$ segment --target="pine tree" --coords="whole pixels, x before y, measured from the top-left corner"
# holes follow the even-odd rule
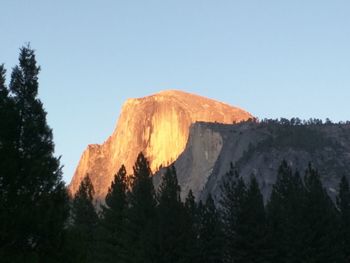
[[[279,168],[276,182],[273,186],[271,195],[267,207],[268,220],[271,233],[270,240],[273,247],[272,259],[276,262],[302,262],[303,236],[303,217],[305,201],[305,190],[301,179],[297,171],[294,175],[291,168],[284,159]]]
[[[152,180],[152,174],[149,165],[149,163],[141,152],[138,156],[133,169],[134,173],[132,178],[131,189],[128,195],[128,200],[129,206],[127,210],[125,236],[126,257],[129,262],[154,262],[157,260],[156,245],[156,214],[155,207],[156,205],[155,192]]]
[[[255,176],[252,176],[246,192],[246,196],[241,209],[241,214],[238,218],[236,229],[236,246],[235,244],[236,252],[236,262],[258,263],[259,262],[269,262],[269,247],[267,242],[268,232],[264,203],[262,194],[261,194],[259,186]]]
[[[98,217],[93,203],[94,193],[94,189],[91,181],[88,175],[81,181],[81,183],[78,190],[75,194],[72,203],[72,207],[71,211],[72,215],[72,225],[69,233],[71,238],[68,245],[74,252],[72,253],[74,257],[73,262],[94,262],[96,258],[96,231],[98,224]]]
[[[225,254],[224,256],[225,262],[249,263],[254,262],[269,262],[270,250],[267,243],[268,235],[268,230],[264,204],[262,195],[256,178],[252,176],[248,187],[231,164],[231,169],[225,176],[222,187],[221,210],[225,232]]]
[[[237,228],[239,224],[242,211],[246,197],[247,191],[246,186],[243,180],[239,175],[236,169],[235,169],[231,163],[230,170],[226,174],[223,180],[221,187],[220,211],[225,230],[224,233],[225,240],[224,247],[224,256],[225,262],[234,262],[235,259],[236,261],[237,251],[236,247],[238,238],[237,233]]]
[[[305,175],[306,200],[305,205],[305,209],[303,213],[304,227],[304,247],[303,256],[304,262],[344,262],[344,257],[341,245],[339,241],[340,236],[337,227],[339,224],[337,217],[336,208],[323,187],[317,170],[313,169],[310,164]]]
[[[100,231],[100,240],[102,247],[102,251],[100,251],[99,256],[103,259],[100,259],[104,262],[123,262],[123,257],[126,257],[123,254],[125,248],[123,248],[123,232],[125,225],[125,216],[127,205],[126,195],[127,189],[127,173],[124,165],[123,164],[115,176],[106,196],[105,201],[106,205],[102,207],[102,228]]]
[[[344,176],[343,176],[339,185],[339,193],[337,197],[337,205],[340,213],[341,227],[341,235],[342,245],[345,257],[347,261],[345,262],[350,262],[350,190],[349,183],[346,177]]]
[[[184,206],[185,212],[185,239],[186,244],[183,255],[184,255],[182,262],[190,262],[192,263],[199,262],[197,246],[197,239],[198,233],[197,235],[198,223],[198,207],[195,201],[195,198],[193,194],[192,190],[189,190],[188,194],[185,200]]]
[[[157,239],[159,255],[158,262],[179,262],[186,257],[185,252],[187,243],[186,236],[186,232],[190,230],[187,226],[185,209],[180,198],[180,187],[177,180],[175,167],[173,165],[167,168],[158,190],[157,198],[158,202],[157,211],[157,221],[158,223],[157,232],[158,230]]]
[[[6,71],[4,65],[0,65],[0,201],[0,257],[10,260],[14,260],[9,254],[8,259],[5,255],[7,251],[15,249],[14,247],[10,245],[14,240],[15,236],[18,236],[15,221],[11,219],[19,211],[11,211],[16,203],[16,187],[15,183],[18,171],[15,169],[17,164],[17,156],[14,144],[16,136],[16,122],[15,124],[16,117],[14,103],[9,95],[9,91],[6,85],[5,80]]]
[[[68,213],[68,199],[64,184],[61,177],[61,170],[58,158],[54,157],[54,145],[51,131],[46,122],[46,113],[41,102],[38,98],[38,76],[40,68],[36,63],[35,52],[28,46],[20,49],[19,65],[13,68],[9,88],[10,96],[8,96],[8,90],[4,88],[4,71],[2,66],[0,86],[1,114],[10,114],[11,124],[6,121],[10,118],[0,120],[7,122],[6,128],[1,125],[1,140],[5,139],[8,155],[5,160],[1,160],[1,192],[7,195],[2,201],[6,213],[5,218],[12,218],[5,223],[7,231],[1,242],[0,254],[8,253],[10,262],[21,261],[59,261],[60,247],[63,236],[63,229]],[[7,110],[3,111],[4,104]],[[2,257],[5,261],[6,256]]]
[[[223,262],[223,238],[222,225],[220,219],[219,213],[216,208],[214,201],[210,194],[209,195],[205,203],[205,205],[199,204],[199,213],[198,238],[198,249],[197,262],[210,263],[218,263]]]

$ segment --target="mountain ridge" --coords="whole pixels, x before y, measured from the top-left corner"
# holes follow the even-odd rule
[[[132,173],[132,167],[138,153],[142,151],[150,161],[150,166],[153,172],[157,171],[161,166],[166,166],[175,161],[185,148],[188,138],[191,124],[200,121],[224,123],[235,123],[255,118],[249,113],[239,108],[230,105],[197,95],[177,90],[167,90],[145,97],[128,99],[123,105],[121,113],[115,129],[103,144],[89,144],[83,153],[75,172],[69,187],[70,192],[74,194],[77,190],[81,181],[85,175],[89,174],[94,185],[97,198],[103,198],[115,174],[122,164],[124,164],[129,174]]]
[[[325,188],[334,201],[340,179],[344,175],[350,180],[350,124],[303,124],[293,125],[276,122],[243,122],[236,124],[224,124],[199,122],[192,125],[189,140],[185,149],[174,163],[181,188],[181,195],[184,199],[189,190],[192,190],[197,200],[205,201],[209,193],[217,200],[220,195],[220,187],[223,176],[229,171],[231,163],[236,168],[245,181],[249,182],[251,174],[255,175],[259,183],[265,201],[267,201],[277,175],[279,165],[284,159],[295,170],[299,170],[301,177],[310,163],[318,170]],[[161,175],[165,170],[161,170],[154,180],[156,187],[159,183]]]

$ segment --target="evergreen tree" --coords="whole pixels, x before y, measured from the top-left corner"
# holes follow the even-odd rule
[[[69,232],[70,238],[68,246],[71,248],[73,256],[72,262],[95,262],[96,256],[96,231],[98,224],[98,217],[93,204],[94,193],[94,189],[91,181],[88,175],[81,181],[81,183],[78,190],[75,194],[72,203],[72,207],[71,211],[72,215],[72,225]]]
[[[341,237],[343,250],[347,261],[345,262],[350,262],[350,190],[349,183],[345,176],[343,176],[339,185],[339,193],[337,197],[337,205],[340,213],[341,227]]]
[[[269,202],[267,205],[268,220],[271,233],[271,241],[273,248],[273,261],[278,262],[293,262],[297,263],[302,261],[303,237],[303,217],[305,201],[305,190],[301,179],[297,171],[293,176],[293,171],[284,159],[279,167],[276,181],[273,187]]]
[[[185,212],[185,239],[186,245],[185,247],[183,260],[180,262],[199,262],[197,246],[197,239],[198,233],[197,235],[198,223],[198,207],[195,201],[195,198],[191,189],[189,192],[185,200],[184,206]]]
[[[336,208],[322,185],[318,172],[309,165],[305,175],[306,200],[305,205],[305,209],[303,213],[304,225],[304,244],[303,258],[304,262],[316,262],[320,263],[325,262],[344,262],[343,252],[339,240],[340,236],[337,227],[340,223],[337,219]]]
[[[126,194],[127,190],[127,173],[124,165],[123,164],[115,176],[106,196],[105,201],[106,205],[102,207],[102,213],[103,217],[102,224],[102,235],[100,239],[101,244],[103,248],[100,254],[103,262],[124,262],[123,257],[126,257],[123,254],[124,250],[123,235],[123,230],[125,226],[125,213],[127,206]]]
[[[16,123],[14,122],[16,119],[14,102],[9,95],[9,91],[6,85],[5,80],[6,71],[4,65],[0,65],[0,201],[0,258],[4,258],[9,261],[15,261],[14,257],[11,258],[11,254],[15,248],[14,240],[18,235],[19,237],[16,221],[12,220],[12,217],[19,214],[19,210],[15,211],[11,211],[16,204],[16,186],[15,181],[18,180],[18,171],[16,170],[17,160],[16,148],[15,148],[14,144],[16,137]]]
[[[222,197],[220,202],[225,232],[225,262],[249,263],[254,262],[269,262],[270,252],[267,241],[268,235],[268,230],[263,199],[256,177],[252,176],[248,188],[243,180],[231,164],[231,168],[224,179],[222,187]]]
[[[132,179],[131,190],[128,195],[128,200],[129,206],[127,210],[125,238],[126,242],[126,257],[129,262],[154,262],[157,260],[156,245],[156,214],[155,207],[156,205],[155,192],[152,180],[152,174],[149,165],[149,163],[141,152],[138,156],[133,169],[134,173]]]
[[[235,262],[243,262],[252,263],[269,262],[269,247],[267,241],[267,236],[268,232],[263,198],[257,181],[254,175],[250,180],[249,186],[247,189],[245,199],[241,209],[241,213],[238,218],[236,229],[236,241],[235,247],[236,249]]]
[[[185,209],[180,199],[180,187],[177,180],[175,167],[172,164],[166,171],[162,178],[162,181],[159,187],[157,198],[158,202],[157,211],[158,225],[157,229],[158,233],[157,237],[158,249],[159,253],[158,262],[180,262],[180,260],[184,260],[187,242],[186,237],[186,232],[190,230],[187,226]]]
[[[224,232],[225,239],[224,248],[224,256],[225,262],[234,262],[236,259],[237,251],[236,247],[238,239],[237,232],[237,228],[240,222],[240,218],[246,197],[247,191],[245,183],[231,163],[230,170],[226,174],[224,178],[221,186],[221,190],[220,209],[225,231]]]
[[[50,262],[59,261],[64,224],[68,215],[68,199],[65,187],[61,177],[61,170],[58,158],[54,157],[54,144],[52,138],[52,132],[46,122],[46,113],[41,102],[38,98],[38,76],[40,68],[36,63],[35,52],[28,46],[20,49],[19,66],[14,66],[8,91],[4,86],[4,70],[1,66],[0,83],[1,147],[6,147],[0,150],[2,158],[5,148],[8,156],[1,160],[0,191],[3,198],[2,203],[2,210],[6,214],[1,216],[8,219],[1,227],[7,229],[1,237],[0,252],[3,260],[12,262],[21,261],[41,261]],[[3,119],[4,114],[7,118]]]
[[[214,201],[210,194],[209,195],[204,206],[200,201],[199,208],[199,213],[198,238],[198,249],[197,262],[210,263],[218,263],[223,262],[223,238],[222,225],[220,220],[219,213],[216,208]]]

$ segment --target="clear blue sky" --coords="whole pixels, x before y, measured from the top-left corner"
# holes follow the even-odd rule
[[[42,68],[40,76],[40,96],[48,113],[48,122],[53,129],[57,155],[62,155],[65,182],[69,182],[82,152],[88,143],[101,143],[113,132],[123,101],[130,97],[140,97],[166,89],[179,89],[199,94],[242,107],[258,117],[308,117],[329,118],[336,121],[350,119],[350,0],[292,0],[288,1],[234,0],[158,0],[123,1],[71,0],[2,0],[0,10],[0,60],[10,70],[17,62],[19,47],[28,42],[36,49],[38,61]]]

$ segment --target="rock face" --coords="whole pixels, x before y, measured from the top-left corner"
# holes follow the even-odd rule
[[[205,200],[209,193],[218,201],[220,194],[220,186],[224,175],[230,168],[230,162],[239,170],[241,175],[247,183],[253,173],[256,177],[266,202],[276,179],[278,168],[282,160],[286,160],[293,169],[299,171],[302,177],[310,161],[318,170],[324,186],[334,201],[340,179],[345,174],[350,181],[350,124],[322,124],[300,125],[286,125],[275,123],[268,123],[246,122],[232,125],[213,123],[197,123],[191,126],[189,139],[186,148],[175,162],[179,184],[182,190],[181,195],[183,199],[191,188],[197,200]],[[159,184],[162,171],[154,177],[155,186]]]
[[[238,108],[206,98],[180,91],[171,90],[162,92],[147,97],[127,100],[123,107],[117,126],[113,134],[101,145],[88,145],[81,158],[69,187],[70,192],[75,194],[83,177],[87,174],[91,177],[97,198],[104,198],[113,177],[123,163],[126,167],[128,173],[132,174],[132,168],[138,153],[142,151],[149,160],[153,172],[157,171],[160,166],[166,166],[175,161],[185,148],[189,135],[190,126],[198,121],[228,124],[237,123],[254,117],[250,114]],[[208,131],[209,141],[205,135],[204,140],[200,137],[196,138],[198,144],[208,148],[204,153],[198,148],[198,154],[204,154],[207,160],[215,161],[223,143],[221,137],[214,132]],[[197,171],[197,182],[200,182],[201,172]],[[214,153],[211,149],[217,149]]]

